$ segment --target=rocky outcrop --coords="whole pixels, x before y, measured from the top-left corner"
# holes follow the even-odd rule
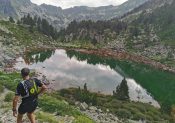
[[[75,102],[75,105],[79,107],[78,108],[81,110],[82,113],[88,116],[92,119],[97,123],[121,123],[121,122],[118,118],[118,117],[110,113],[109,114],[109,110],[105,111],[105,112],[98,108],[94,106],[90,106],[84,102],[83,103],[77,102]]]

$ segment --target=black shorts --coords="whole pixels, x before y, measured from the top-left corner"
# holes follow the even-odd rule
[[[36,100],[32,100],[34,101],[23,102],[25,103],[22,102],[19,107],[18,110],[19,115],[20,114],[31,113],[35,111],[38,105],[38,101]]]

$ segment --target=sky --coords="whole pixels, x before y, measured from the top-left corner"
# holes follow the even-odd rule
[[[64,9],[76,6],[83,6],[96,7],[100,6],[115,5],[119,5],[125,2],[126,1],[128,0],[30,0],[34,3],[39,5],[44,3],[47,4],[51,5],[58,6]]]

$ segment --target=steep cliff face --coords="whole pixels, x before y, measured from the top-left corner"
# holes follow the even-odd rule
[[[0,0],[0,10],[1,16],[6,16],[4,17],[11,16],[15,16],[15,14],[16,14],[14,9],[12,5],[11,6],[11,1],[9,0]]]

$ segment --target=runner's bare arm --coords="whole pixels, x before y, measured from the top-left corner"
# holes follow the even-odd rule
[[[16,117],[17,115],[17,104],[19,100],[19,96],[15,96],[13,100],[13,106],[12,111],[13,109],[13,116]]]

